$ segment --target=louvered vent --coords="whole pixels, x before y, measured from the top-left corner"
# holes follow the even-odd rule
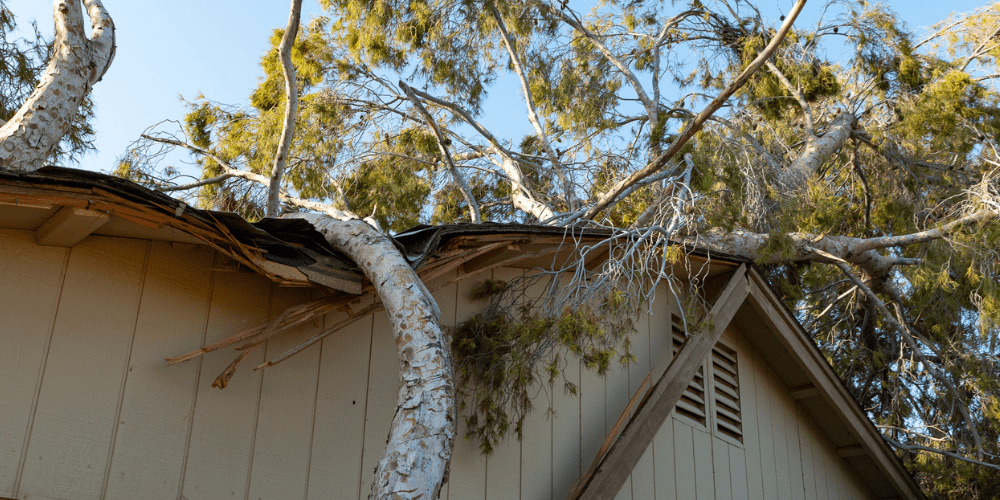
[[[739,386],[737,356],[736,351],[721,344],[717,344],[712,351],[712,359],[713,367],[712,374],[715,403],[714,413],[716,430],[720,433],[742,442],[742,422]]]
[[[676,412],[702,425],[706,425],[706,400],[704,370],[704,366],[700,366],[692,381],[682,395],[675,408]],[[680,317],[672,314],[672,353],[676,355],[684,341],[686,337],[684,328]]]

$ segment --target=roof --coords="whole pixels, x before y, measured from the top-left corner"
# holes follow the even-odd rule
[[[253,224],[232,213],[196,209],[166,195],[125,180],[93,172],[56,167],[48,167],[29,173],[0,171],[0,227],[45,232],[65,247],[90,234],[204,244],[284,286],[322,286],[350,294],[360,294],[370,286],[355,264],[332,248],[309,223],[301,219],[264,219]],[[741,264],[748,264],[749,293],[737,312],[734,321],[767,328],[745,328],[742,332],[774,368],[802,409],[812,417],[845,459],[880,497],[923,498],[922,492],[804,330],[751,263],[737,257],[694,250],[687,257],[709,265],[709,275],[725,275]],[[425,282],[460,267],[468,274],[507,265],[523,267],[546,266],[574,256],[578,242],[613,244],[621,234],[609,229],[484,223],[415,227],[392,238]]]

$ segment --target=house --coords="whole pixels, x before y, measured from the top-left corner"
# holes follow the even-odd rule
[[[298,220],[266,220],[254,226],[233,215],[196,210],[166,196],[106,175],[50,167],[28,175],[0,172],[0,499],[204,499],[365,498],[396,406],[397,362],[389,321],[366,294],[365,278]],[[633,343],[638,359],[602,378],[570,361],[566,374],[579,388],[579,396],[542,388],[522,441],[507,441],[486,458],[470,440],[458,439],[442,499],[566,498],[572,489],[588,498],[651,499],[758,499],[923,498],[920,490],[806,335],[754,268],[732,258],[693,254],[686,258],[705,268],[716,292],[713,329],[719,341],[687,340],[669,291],[664,288],[652,313],[639,318]],[[468,297],[468,290],[487,277],[510,279],[568,252],[564,229],[523,226],[486,225],[422,228],[396,238],[438,301],[444,325],[456,325],[483,307]],[[195,350],[190,361],[168,365],[163,359]],[[229,348],[200,354],[226,342],[248,345],[239,353]],[[288,361],[258,370],[251,369],[293,352]],[[599,239],[600,233],[574,234],[578,240]],[[227,371],[237,353],[244,363]]]

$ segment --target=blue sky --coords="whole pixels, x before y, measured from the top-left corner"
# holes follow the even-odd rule
[[[104,0],[104,4],[115,22],[118,47],[115,60],[105,77],[94,89],[97,118],[95,122],[97,153],[87,154],[79,166],[90,170],[109,171],[117,158],[146,128],[163,120],[180,119],[186,111],[179,97],[194,100],[200,93],[213,100],[233,104],[244,103],[261,74],[258,64],[272,29],[286,25],[290,2],[282,0],[174,0],[169,2],[144,0]],[[985,4],[981,1],[957,0],[945,2],[938,0],[897,1],[888,3],[916,33],[953,12],[965,12]],[[52,0],[6,0],[22,27],[35,18],[44,34],[52,36]],[[759,5],[766,10],[785,11],[793,4],[793,0],[764,0]],[[824,3],[819,0],[811,0],[803,13],[803,21],[815,20]],[[322,13],[315,0],[303,0],[304,19]],[[494,99],[499,109],[511,107],[509,98]],[[511,88],[510,97],[521,101],[519,89]],[[520,120],[519,127],[527,125],[526,120]]]

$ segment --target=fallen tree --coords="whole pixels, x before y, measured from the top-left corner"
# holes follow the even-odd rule
[[[812,29],[794,29],[801,0],[778,22],[770,22],[749,2],[693,3],[684,9],[631,3],[584,15],[561,3],[540,1],[490,2],[477,12],[460,2],[390,2],[371,12],[351,0],[326,2],[337,22],[319,19],[299,30],[298,2],[263,62],[265,78],[244,107],[196,101],[181,128],[150,130],[117,168],[117,173],[209,208],[236,210],[251,219],[266,214],[306,218],[364,269],[393,320],[400,347],[401,384],[398,413],[373,488],[373,497],[435,495],[446,477],[454,424],[455,388],[450,354],[436,325],[433,300],[384,233],[420,222],[494,221],[608,228],[618,248],[599,269],[586,269],[581,260],[556,271],[573,278],[580,292],[551,306],[554,315],[623,289],[638,304],[666,274],[664,263],[693,245],[756,261],[810,331],[862,406],[927,479],[946,474],[956,457],[993,464],[997,454],[997,337],[1000,324],[997,259],[1000,186],[995,138],[1000,117],[1000,96],[988,85],[997,77],[995,32],[1000,20],[995,4],[945,22],[921,41],[903,29],[885,6],[849,5]],[[95,34],[85,41],[77,2],[57,1],[57,49],[52,74],[3,129],[2,160],[7,168],[36,169],[66,131],[64,118],[111,62],[110,20],[98,0],[85,1]],[[482,105],[498,75],[513,75],[529,126],[524,137],[505,137],[484,123]],[[188,149],[199,162],[198,178],[188,183],[158,165],[164,147]],[[817,48],[820,40],[845,38],[855,59],[828,62]],[[584,258],[607,247],[579,248]],[[697,63],[685,66],[681,54],[691,54]]]

